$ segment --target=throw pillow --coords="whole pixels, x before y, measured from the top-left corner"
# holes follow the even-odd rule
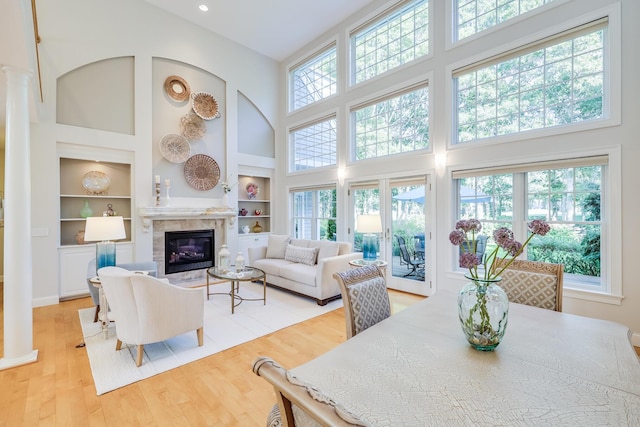
[[[318,259],[322,259],[330,257],[337,256],[341,245],[337,242],[325,240],[322,240],[318,242],[319,253],[318,254]]]
[[[284,259],[293,262],[300,263],[308,265],[315,265],[318,252],[318,248],[305,248],[289,244],[286,249]]]
[[[270,234],[268,237],[268,243],[266,255],[266,258],[276,258],[280,259],[284,258],[286,249],[290,239],[289,235],[278,235]]]

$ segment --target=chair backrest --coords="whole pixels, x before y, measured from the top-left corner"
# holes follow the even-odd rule
[[[314,425],[343,427],[352,426],[369,426],[370,424],[362,420],[341,405],[322,393],[318,388],[297,378],[268,357],[259,357],[253,364],[253,372],[267,381],[273,386],[277,399],[277,405],[269,416],[267,426],[278,426],[291,427],[299,425]]]
[[[340,273],[336,273],[332,276],[338,281],[342,295],[346,324],[346,330],[348,339],[390,316],[390,302],[384,275],[380,268],[374,265],[367,265],[362,267],[354,268]]]
[[[110,266],[101,268],[98,272],[102,288],[109,303],[110,311],[109,318],[112,320],[117,320],[118,325],[127,325],[123,330],[127,331],[127,335],[138,336],[139,321],[138,314],[138,310],[130,278],[134,273],[123,268]],[[132,342],[133,340],[122,339],[123,342]]]
[[[144,274],[140,274],[118,267],[105,267],[98,270],[100,280],[111,310],[110,318],[115,320],[117,338],[123,342],[130,344],[144,344],[161,341],[174,336],[202,327],[205,295],[203,288],[186,288],[175,286],[163,280]]]
[[[117,264],[118,267],[131,271],[142,271],[147,272],[150,276],[157,277],[157,262],[153,261],[148,261],[144,262],[128,263],[121,264]],[[92,258],[89,262],[87,268],[87,283],[90,294],[95,305],[99,305],[99,291],[89,280],[97,276],[96,259]]]
[[[406,243],[405,238],[399,235],[396,235],[398,242],[400,252],[402,260],[410,264],[411,262],[411,257],[406,247]]]
[[[564,265],[524,260],[514,260],[510,266],[500,274],[502,278],[499,284],[507,294],[509,301],[562,312],[562,298]],[[496,258],[491,271],[498,271],[506,264],[507,260]]]

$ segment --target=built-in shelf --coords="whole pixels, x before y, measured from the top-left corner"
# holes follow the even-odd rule
[[[270,188],[271,180],[267,177],[262,177],[239,175],[238,184],[238,229],[241,236],[244,235],[241,230],[248,225],[250,232],[246,234],[258,234],[253,231],[257,221],[262,228],[261,233],[269,233],[271,229],[271,217]],[[258,193],[252,199],[247,192],[247,186],[251,183],[255,184],[259,189]],[[247,211],[246,215],[241,215],[242,208]],[[262,212],[258,215],[254,214],[258,208]]]
[[[77,235],[84,230],[86,221],[81,212],[86,203],[91,210],[91,216],[102,216],[108,209],[110,204],[116,215],[123,216],[127,238],[121,241],[131,241],[131,218],[132,214],[131,189],[131,165],[127,163],[120,163],[101,161],[90,159],[60,157],[60,246],[74,246],[79,245]],[[108,187],[102,194],[90,194],[83,186],[83,179],[86,173],[96,171],[104,173],[111,180]]]

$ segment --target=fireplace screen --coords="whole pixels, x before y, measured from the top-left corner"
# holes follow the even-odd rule
[[[165,233],[165,274],[181,272],[208,268],[214,266],[214,230],[195,230],[191,231],[177,231]]]

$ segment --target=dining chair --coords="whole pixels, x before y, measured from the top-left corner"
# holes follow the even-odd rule
[[[343,406],[324,394],[315,386],[301,380],[282,367],[272,359],[267,357],[260,357],[255,360],[252,369],[255,374],[263,378],[273,386],[277,400],[267,417],[267,427],[286,427],[316,425],[341,427],[354,426],[370,426],[370,424],[360,419]]]
[[[123,343],[137,346],[136,366],[141,366],[143,358],[143,345],[162,341],[192,331],[196,332],[198,347],[203,345],[204,302],[205,298],[204,288],[187,288],[172,285],[165,281],[148,275],[139,274],[117,267],[104,267],[99,270],[98,274],[111,311],[110,317],[115,318],[116,334],[116,351],[120,350]]]
[[[345,315],[347,340],[352,337],[379,322],[391,316],[389,298],[384,273],[377,265],[367,265],[342,272],[334,273],[333,277],[337,280],[341,291]]]
[[[556,311],[562,311],[562,298],[564,265],[516,259],[500,274],[502,279],[498,284],[506,293],[510,302],[518,303]],[[492,266],[492,272],[499,272],[509,260],[497,258]]]
[[[403,277],[407,277],[414,274],[418,277],[420,277],[421,270],[423,271],[425,263],[424,259],[415,259],[409,254],[404,237],[396,235],[400,252],[401,259],[411,270]],[[421,275],[424,277],[424,274]]]

